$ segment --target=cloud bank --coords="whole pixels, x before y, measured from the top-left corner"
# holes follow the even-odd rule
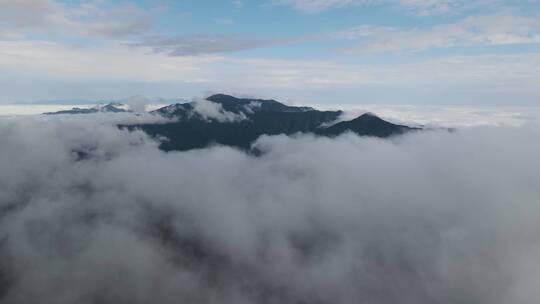
[[[305,136],[260,138],[256,144],[264,154],[257,158],[229,148],[219,147],[181,153],[164,153],[157,149],[157,144],[140,132],[119,131],[109,119],[41,118],[0,119],[0,298],[2,303],[172,303],[184,302],[213,303],[536,303],[538,298],[540,242],[540,163],[538,130],[527,126],[519,128],[474,128],[453,132],[425,132],[388,141],[347,135],[334,139]]]

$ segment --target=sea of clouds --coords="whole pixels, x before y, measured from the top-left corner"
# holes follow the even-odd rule
[[[0,303],[320,303],[429,303],[522,304],[537,303],[540,293],[540,130],[536,122],[513,126],[487,126],[415,133],[387,140],[346,135],[331,139],[306,135],[261,137],[255,144],[263,154],[257,157],[228,147],[166,153],[158,150],[158,143],[140,131],[119,130],[115,124],[146,118],[101,114],[51,117],[40,116],[0,118]]]

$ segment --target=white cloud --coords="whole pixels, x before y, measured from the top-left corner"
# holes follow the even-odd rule
[[[520,127],[526,125],[540,125],[540,107],[536,106],[525,107],[521,106],[474,106],[456,105],[450,106],[446,105],[395,105],[361,104],[323,105],[314,106],[319,109],[334,110],[341,110],[345,111],[340,120],[351,120],[366,112],[376,113],[376,115],[394,123],[400,124],[420,126],[431,128],[463,128],[483,126]]]
[[[362,42],[359,46],[347,50],[355,52],[397,52],[406,50],[417,51],[426,50],[434,48],[447,48],[452,47],[475,46],[509,45],[513,44],[540,43],[540,16],[535,16],[492,15],[494,16],[476,16],[468,17],[456,23],[437,25],[427,29],[413,29],[407,30],[382,27],[365,26],[333,34],[334,37],[339,37],[353,40],[357,39]]]
[[[448,14],[457,14],[477,8],[490,9],[496,7],[503,7],[509,4],[502,0],[477,0],[473,1],[461,0],[270,0],[270,3],[288,6],[303,13],[316,13],[331,9],[335,9],[359,6],[383,6],[400,10],[404,10],[408,13],[419,16],[424,16]]]
[[[211,120],[215,120],[219,122],[236,122],[241,121],[246,119],[244,113],[238,114],[224,110],[221,104],[215,103],[211,101],[204,99],[197,99],[193,104],[195,112],[200,115],[204,119],[209,121]]]
[[[393,9],[397,11],[404,12],[409,15],[419,16],[450,15],[459,15],[474,11],[479,9],[490,12],[494,11],[509,10],[527,11],[526,9],[527,5],[537,3],[539,0],[520,0],[516,1],[496,0],[476,0],[472,1],[464,0],[267,0],[272,4],[283,5],[304,13],[317,13],[332,9],[340,9],[358,6],[376,6]]]
[[[52,0],[0,0],[0,31],[6,31],[12,35],[25,36],[36,34],[54,36],[99,37],[108,38],[124,38],[128,36],[141,34],[149,30],[152,22],[150,15],[140,8],[132,4],[113,5],[106,2],[97,0],[85,2],[75,5],[68,5]]]
[[[535,54],[524,55],[496,55],[474,56],[458,56],[434,59],[413,63],[387,65],[383,64],[352,64],[323,61],[254,60],[243,60],[231,59],[225,60],[233,63],[244,65],[245,69],[230,72],[235,82],[240,76],[242,81],[257,81],[261,84],[265,83],[270,86],[295,86],[310,88],[321,86],[334,86],[338,87],[362,85],[385,85],[398,87],[402,85],[444,85],[448,86],[469,84],[477,85],[479,89],[485,85],[493,90],[498,90],[492,86],[506,85],[515,88],[521,84],[537,85],[538,81],[536,69],[532,68],[540,65],[540,56]],[[254,71],[265,71],[258,73]]]
[[[168,96],[185,96],[186,87],[199,88],[189,94],[194,95],[203,90],[242,92],[286,98],[297,98],[308,93],[317,96],[323,90],[328,92],[327,99],[343,104],[356,96],[355,102],[366,103],[375,102],[369,94],[375,92],[395,95],[385,98],[385,102],[464,103],[468,102],[475,104],[494,101],[528,103],[537,102],[537,92],[540,76],[540,58],[539,54],[454,56],[400,64],[357,64],[320,60],[241,59],[218,56],[188,56],[176,57],[152,52],[146,48],[134,48],[113,44],[91,49],[67,47],[57,43],[4,41],[0,45],[0,69],[5,72],[0,77],[3,90],[3,101],[23,99],[29,100],[59,98],[104,98],[129,96],[135,94],[163,96],[162,84],[171,84]],[[60,86],[58,95],[51,88],[56,84]],[[65,89],[70,87],[81,88],[72,92]],[[21,85],[34,88],[30,90],[21,89]],[[109,96],[98,95],[99,92],[108,92]],[[118,86],[126,83],[139,85]],[[47,83],[41,90],[40,83]],[[145,90],[140,90],[141,83]],[[339,95],[345,92],[347,96]]]
[[[10,71],[11,75],[24,75],[46,79],[82,81],[94,80],[121,81],[145,81],[149,82],[168,81],[174,81],[195,82],[204,81],[205,75],[208,71],[203,69],[206,63],[218,60],[218,57],[172,57],[159,54],[155,54],[146,48],[136,49],[121,45],[113,44],[98,48],[83,48],[71,47],[52,42],[32,41],[0,41],[0,66],[6,71]]]
[[[56,2],[51,0],[0,0],[0,20],[2,20],[0,24],[4,27],[12,26],[14,28],[36,28],[44,25],[53,26],[65,26],[71,24],[67,17],[67,13],[64,7]]]
[[[142,96],[136,95],[137,96],[132,96],[125,99],[121,101],[121,104],[129,106],[128,107],[128,109],[137,113],[142,113],[146,112],[147,107],[152,104],[151,100],[147,98]]]
[[[539,298],[540,273],[538,269],[540,218],[538,202],[540,198],[540,134],[536,128],[475,128],[453,132],[423,132],[389,141],[346,135],[336,139],[278,136],[261,138],[256,145],[266,153],[256,158],[236,150],[220,147],[182,153],[165,153],[158,150],[155,143],[139,132],[130,133],[118,129],[113,123],[66,117],[0,120],[0,236],[0,275],[7,282],[2,303],[90,303],[97,299],[104,303],[174,303],[183,302],[214,303],[263,303],[270,300],[277,303],[428,303],[436,299],[458,299],[466,303],[499,304],[531,304]],[[86,153],[86,160],[75,152]]]
[[[231,2],[233,6],[235,6],[237,8],[243,8],[244,6],[244,2],[241,0],[232,0]]]
[[[213,21],[214,22],[218,24],[225,25],[227,25],[234,24],[234,20],[230,18],[214,18]]]
[[[259,48],[281,43],[278,41],[255,38],[244,37],[232,35],[185,35],[187,36],[169,37],[158,37],[148,38],[140,42],[129,43],[130,45],[138,47],[151,47],[155,53],[164,53],[173,56],[184,56],[231,52]]]

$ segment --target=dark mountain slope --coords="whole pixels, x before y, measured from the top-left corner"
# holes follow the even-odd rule
[[[307,133],[318,128],[321,124],[335,120],[340,114],[340,112],[324,112],[316,111],[294,112],[277,112],[265,111],[253,113],[248,119],[239,122],[231,123],[221,123],[216,121],[192,120],[179,120],[178,122],[163,124],[147,124],[135,126],[153,136],[164,136],[170,139],[161,145],[161,148],[168,151],[173,150],[188,150],[196,148],[203,148],[211,144],[219,144],[238,147],[248,150],[252,142],[262,135],[271,135],[284,134],[288,135],[300,132]]]
[[[158,109],[152,113],[176,120],[174,122],[162,124],[146,124],[130,126],[122,126],[130,129],[139,128],[152,136],[159,137],[165,137],[169,140],[162,142],[161,149],[168,151],[175,150],[187,150],[205,147],[212,144],[218,144],[238,147],[247,150],[260,135],[276,135],[281,134],[290,135],[296,133],[312,133],[323,136],[336,136],[346,132],[351,131],[363,136],[387,137],[401,134],[415,129],[406,126],[396,125],[381,119],[371,114],[365,114],[353,120],[338,123],[329,127],[322,127],[336,120],[343,113],[339,111],[319,111],[312,108],[287,106],[274,100],[246,99],[237,98],[227,95],[219,94],[208,97],[207,100],[217,104],[221,114],[229,113],[240,114],[246,119],[232,122],[221,122],[215,119],[204,119],[197,111],[195,103],[177,104]]]
[[[414,130],[420,130],[417,128],[413,128],[406,126],[393,124],[382,119],[370,113],[366,113],[350,121],[344,121],[323,129],[316,130],[316,133],[320,135],[331,136],[337,136],[346,132],[353,132],[361,136],[371,136],[384,138],[405,133]]]

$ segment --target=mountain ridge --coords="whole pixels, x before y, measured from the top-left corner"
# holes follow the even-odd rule
[[[125,105],[120,103],[112,102],[110,103],[97,105],[90,108],[83,108],[75,107],[69,110],[64,110],[53,112],[47,112],[42,114],[49,115],[74,114],[83,114],[106,113],[124,113],[133,112]]]
[[[363,136],[385,138],[401,135],[421,129],[392,123],[384,120],[372,113],[365,113],[351,120],[345,121],[340,121],[344,111],[320,111],[311,107],[299,106],[289,106],[273,99],[239,98],[224,94],[215,94],[204,99],[183,103],[177,103],[165,106],[148,113],[165,118],[167,122],[144,123],[118,126],[130,130],[139,129],[155,138],[166,139],[161,141],[160,149],[167,151],[183,151],[204,148],[214,144],[230,146],[249,151],[253,142],[263,135],[290,135],[300,133],[313,134],[318,136],[335,137],[348,132]],[[50,115],[63,114],[122,113],[131,113],[138,114],[128,109],[125,105],[117,103],[110,103],[86,109],[77,108],[44,114]]]
[[[337,121],[344,112],[340,111],[320,111],[310,107],[298,107],[285,105],[275,100],[240,98],[223,94],[217,94],[208,97],[203,101],[171,105],[155,110],[150,113],[172,119],[167,123],[158,123],[123,126],[132,129],[137,128],[156,138],[168,138],[160,144],[160,148],[166,151],[199,149],[215,144],[231,146],[250,151],[253,142],[262,135],[271,135],[304,133],[313,134],[320,136],[333,137],[349,132],[364,136],[386,138],[421,129],[391,123],[382,119],[371,113],[367,113],[349,121]],[[219,120],[223,118],[235,117],[239,119]]]

